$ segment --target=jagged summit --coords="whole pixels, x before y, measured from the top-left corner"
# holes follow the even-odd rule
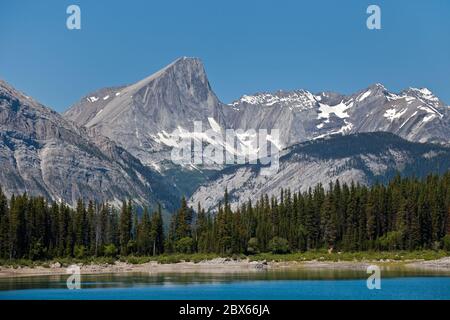
[[[201,99],[204,101],[211,97],[211,100],[217,99],[212,93],[203,64],[199,58],[181,57],[171,63],[165,67],[143,79],[129,85],[115,87],[103,88],[88,94],[64,113],[65,117],[80,124],[88,126],[92,126],[96,124],[98,120],[92,120],[96,117],[103,118],[105,113],[103,109],[108,105],[109,110],[113,109],[112,105],[119,104],[124,107],[124,100],[136,100],[136,95],[141,98],[140,104],[149,106],[149,94],[154,93],[155,89],[159,89],[160,93],[158,98],[158,102],[165,102],[169,104],[181,104],[185,100],[195,101]],[[171,89],[182,93],[178,102],[175,96],[169,94]],[[132,104],[138,101],[128,101]],[[104,114],[100,116],[100,111]]]
[[[208,123],[208,118],[213,118],[219,125],[224,125],[221,104],[212,90],[210,85],[202,61],[197,58],[181,57],[155,73],[131,85],[112,89],[108,88],[99,90],[90,97],[84,98],[68,110],[63,116],[79,124],[95,130],[117,142],[147,164],[154,164],[154,152],[168,146],[161,144],[161,137],[180,127],[188,130],[193,127],[194,121],[201,121]]]
[[[33,101],[34,103],[35,101],[24,93],[16,89],[11,85],[7,82],[1,79],[0,80],[0,94],[4,95],[8,95],[17,99]]]
[[[76,127],[62,118],[60,114],[53,110],[44,106],[32,98],[21,91],[18,90],[5,81],[0,79],[0,130],[4,130],[8,129],[14,131],[15,129],[15,125],[32,133],[37,122],[45,120],[56,124],[52,127],[57,127],[56,123],[62,120],[62,126],[69,127],[73,131],[78,131]],[[44,135],[52,134],[48,131],[37,132]]]
[[[167,73],[186,75],[194,74],[198,77],[200,77],[206,80],[206,74],[203,63],[199,58],[191,57],[180,57],[165,67],[145,78],[137,82],[129,87],[141,86],[146,84],[162,76]]]
[[[415,97],[417,98],[426,100],[428,102],[438,103],[443,105],[443,104],[439,99],[437,96],[435,96],[433,92],[427,88],[424,87],[420,88],[415,88],[411,87],[407,89],[402,91],[402,94],[409,96]]]

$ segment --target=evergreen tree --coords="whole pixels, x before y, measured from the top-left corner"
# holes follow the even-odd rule
[[[9,223],[10,227],[9,234],[9,241],[10,249],[9,247],[10,258],[24,258],[26,255],[28,247],[27,231],[26,226],[27,228],[26,218],[28,207],[28,198],[26,194],[16,197],[13,195],[10,202],[10,219]]]
[[[301,251],[329,248],[350,251],[373,249],[380,250],[417,249],[447,247],[450,233],[450,172],[441,176],[431,175],[422,180],[397,176],[385,185],[378,184],[368,187],[353,183],[349,186],[338,181],[324,189],[321,184],[305,192],[292,193],[289,189],[282,189],[278,197],[265,194],[254,204],[249,200],[232,210],[228,192],[224,190],[224,200],[215,211],[206,212],[199,203],[195,220],[185,198],[181,199],[180,208],[172,215],[167,233],[165,233],[161,205],[151,216],[146,208],[139,218],[130,201],[123,203],[120,212],[107,204],[98,205],[90,200],[86,209],[80,198],[74,210],[64,203],[48,203],[43,197],[13,196],[8,200],[0,189],[0,258],[17,259],[23,258],[42,259],[58,257],[115,256],[119,247],[120,254],[158,255],[167,252],[198,252],[224,254],[243,253]]]
[[[120,216],[119,230],[120,242],[120,251],[121,255],[129,255],[128,245],[131,239],[132,225],[132,204],[130,199],[128,203],[124,201],[122,204],[122,208]]]
[[[334,248],[336,244],[337,236],[337,214],[335,205],[333,197],[331,192],[326,195],[325,199],[322,205],[321,214],[322,229],[322,233],[324,241],[324,245],[328,248]]]
[[[10,241],[9,236],[9,210],[8,206],[7,199],[0,186],[0,258],[9,258]]]
[[[164,245],[165,241],[164,232],[162,212],[161,206],[162,205],[158,204],[158,210],[153,214],[151,222],[151,238],[153,243],[152,246],[152,255],[158,255],[164,253]]]
[[[85,207],[83,202],[80,198],[77,202],[77,204],[73,229],[75,232],[75,245],[80,246],[85,246],[87,242],[87,216]]]
[[[89,251],[90,256],[96,255],[97,250],[98,251],[96,238],[98,237],[96,236],[97,230],[97,223],[96,210],[94,202],[91,200],[88,204],[87,214],[86,219],[86,231],[87,235],[85,236],[86,242],[86,246]]]
[[[142,255],[150,255],[152,251],[153,243],[151,235],[152,229],[150,217],[147,207],[145,207],[142,216],[141,220],[137,227],[137,245],[138,253]]]

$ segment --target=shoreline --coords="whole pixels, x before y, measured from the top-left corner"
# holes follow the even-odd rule
[[[406,269],[435,272],[450,272],[450,257],[433,260],[425,260],[421,259],[413,260],[402,260],[398,261],[390,260],[344,261],[321,261],[317,260],[303,261],[288,261],[282,262],[268,261],[251,261],[248,259],[242,259],[234,260],[227,258],[218,258],[196,262],[181,262],[164,264],[153,261],[140,264],[134,264],[117,261],[113,264],[84,264],[78,263],[82,275],[108,274],[145,273],[150,274],[173,273],[206,273],[215,274],[257,272],[271,270],[275,271],[284,270],[313,270],[322,270],[326,269],[331,270],[364,270],[370,265],[377,265],[383,268],[404,268]],[[53,276],[68,275],[66,268],[57,262],[48,267],[41,266],[29,267],[10,267],[0,266],[0,279],[24,277],[49,276]]]

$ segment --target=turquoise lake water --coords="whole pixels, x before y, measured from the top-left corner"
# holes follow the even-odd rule
[[[412,270],[382,270],[381,290],[369,290],[366,285],[367,275],[364,271],[313,270],[298,270],[296,271],[268,271],[228,274],[204,274],[198,273],[184,274],[130,274],[82,275],[81,290],[67,290],[66,285],[67,276],[47,276],[0,279],[0,300],[21,299],[43,300],[66,299],[98,300],[109,299],[131,299],[148,300],[160,299],[167,300],[226,299],[235,300],[282,299],[293,300],[318,299],[322,300],[339,299],[450,299],[450,273],[428,273]]]

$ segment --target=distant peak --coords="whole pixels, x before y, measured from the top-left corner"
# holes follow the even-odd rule
[[[404,94],[422,98],[423,99],[432,101],[437,102],[439,99],[434,95],[432,91],[425,87],[419,88],[409,87],[409,88],[403,91],[402,93]]]
[[[380,83],[376,83],[371,85],[364,91],[372,90],[374,92],[388,92],[388,91],[384,85]]]
[[[31,100],[31,98],[24,93],[18,90],[11,85],[7,82],[1,79],[0,80],[0,91],[6,92],[8,94],[17,98],[22,99]]]
[[[194,57],[190,57],[184,56],[177,59],[170,64],[165,68],[163,69],[166,69],[170,67],[184,65],[195,65],[203,67],[203,64],[200,58]]]
[[[291,109],[304,110],[311,108],[316,105],[317,101],[315,96],[307,90],[300,89],[302,90],[287,91],[279,90],[273,93],[264,92],[262,93],[257,93],[253,95],[243,95],[240,99],[233,102],[230,105],[235,107],[243,103],[250,105],[257,105],[264,106],[268,107],[276,105],[280,107],[290,107]]]
[[[0,80],[0,88],[12,89],[12,86],[10,85],[5,81],[1,79]]]
[[[405,91],[412,92],[416,93],[418,94],[425,95],[429,96],[434,94],[427,88],[423,87],[424,88],[418,88],[410,87]]]
[[[197,57],[193,57],[183,56],[175,60],[175,62],[180,61],[200,61],[201,59]]]
[[[161,74],[166,71],[169,70],[194,70],[197,72],[204,73],[204,67],[202,62],[201,59],[194,57],[188,57],[184,56],[177,59],[156,73],[154,74]]]
[[[188,57],[184,56],[177,59],[163,68],[144,79],[137,82],[130,87],[139,87],[148,83],[164,75],[168,72],[172,72],[182,74],[186,74],[193,73],[202,78],[206,81],[206,73],[202,62],[199,58],[193,57]]]

